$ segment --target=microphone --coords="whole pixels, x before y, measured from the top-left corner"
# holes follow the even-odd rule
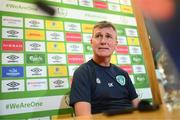
[[[144,111],[153,111],[159,109],[159,105],[157,104],[151,104],[149,101],[145,100],[141,100],[138,105],[138,109],[137,107],[138,110],[143,112]]]
[[[55,9],[47,5],[47,3],[43,2],[40,0],[36,0],[35,3],[37,6],[39,8],[45,12],[46,13],[52,16],[55,15]]]

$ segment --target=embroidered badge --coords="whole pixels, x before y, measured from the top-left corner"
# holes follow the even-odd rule
[[[101,84],[101,82],[99,78],[96,78],[96,82],[97,84]]]
[[[118,75],[117,77],[116,75],[116,79],[119,84],[123,86],[125,85],[125,77],[122,75]]]

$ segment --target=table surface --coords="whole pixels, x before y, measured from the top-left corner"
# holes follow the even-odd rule
[[[172,111],[173,112],[168,111],[167,106],[166,108],[163,104],[162,106],[161,104],[160,109],[154,111],[150,111],[146,112],[135,111],[131,113],[121,114],[110,116],[108,116],[102,113],[100,114],[95,114],[91,116],[74,117],[63,118],[59,118],[60,119],[63,120],[180,120],[180,110],[176,110]],[[58,120],[58,119],[57,117],[57,119],[56,120]],[[55,120],[55,119],[52,119],[54,120]]]

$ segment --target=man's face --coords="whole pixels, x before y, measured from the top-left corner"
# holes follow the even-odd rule
[[[95,56],[100,57],[110,57],[113,53],[113,52],[115,49],[117,45],[117,35],[115,31],[112,29],[114,28],[108,27],[104,28],[95,28],[92,36],[91,43],[93,50]]]

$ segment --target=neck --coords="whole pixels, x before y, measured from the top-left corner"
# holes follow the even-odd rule
[[[94,56],[92,57],[94,58],[92,58],[94,62],[95,62],[100,65],[105,67],[109,67],[110,65],[110,58],[106,58],[102,57],[104,58],[99,58],[98,56],[98,58]]]

